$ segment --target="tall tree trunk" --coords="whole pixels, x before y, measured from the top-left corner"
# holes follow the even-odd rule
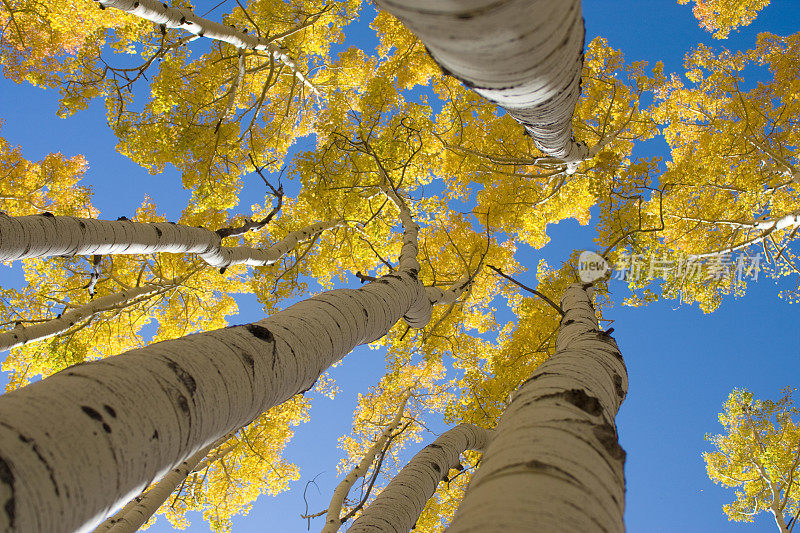
[[[389,533],[406,533],[412,529],[428,501],[433,495],[438,485],[451,469],[459,465],[459,455],[467,450],[483,451],[492,438],[492,431],[469,424],[460,424],[442,435],[414,456],[410,462],[398,473],[348,530],[348,533],[384,532]]]
[[[392,0],[377,0],[378,5],[401,20],[426,46],[430,54],[446,73],[455,77],[484,97],[497,104],[523,125],[541,151],[569,163],[577,163],[588,156],[587,145],[573,141],[571,120],[580,92],[580,80],[583,62],[584,30],[580,0]]]
[[[133,533],[146,523],[170,495],[188,476],[195,469],[214,446],[213,444],[202,449],[184,461],[177,467],[168,472],[161,480],[144,493],[129,502],[119,512],[102,523],[93,533],[111,532],[116,533]]]
[[[210,451],[219,446],[233,435],[227,435],[213,444],[204,448],[184,461],[177,467],[173,469],[146,491],[132,500],[113,516],[105,520],[93,533],[134,533],[151,518],[154,513],[166,502],[169,497],[186,479],[191,473],[201,471],[212,463],[222,458],[230,452],[237,448],[238,443],[232,444],[209,455]]]
[[[627,372],[614,338],[599,330],[591,299],[594,289],[574,284],[563,295],[561,306],[564,311],[555,354],[540,366],[518,390],[496,426],[494,438],[488,447],[449,529],[448,533],[531,531],[544,532],[576,532],[599,531],[611,533],[624,531],[623,518],[625,485],[623,469],[625,453],[618,444],[615,417],[627,389]]]
[[[336,533],[342,525],[341,511],[344,503],[352,487],[358,479],[367,475],[370,467],[375,461],[376,457],[381,453],[394,432],[401,423],[407,402],[410,397],[410,390],[403,395],[400,405],[396,411],[394,417],[384,429],[373,444],[367,451],[362,459],[345,477],[334,490],[326,515],[326,521],[321,533]]]
[[[110,221],[64,216],[55,216],[47,214],[15,217],[0,214],[0,261],[10,261],[33,257],[123,254],[145,254],[161,252],[182,253],[196,253],[208,264],[215,267],[226,267],[236,264],[263,266],[273,264],[301,241],[323,231],[342,225],[341,221],[329,221],[319,222],[289,233],[285,238],[265,250],[243,246],[227,247],[221,245],[221,238],[218,233],[207,229],[169,223],[143,223],[126,220]]]
[[[431,319],[432,303],[418,277],[418,228],[405,204],[393,191],[388,195],[398,206],[404,229],[398,270],[360,288],[329,291],[300,302],[264,320],[162,342],[91,363],[81,363],[21,389],[0,396],[0,530],[41,533],[90,529],[194,453],[249,423],[266,410],[310,389],[323,371],[359,344],[371,342],[385,335],[401,317],[412,327],[422,327]]]
[[[311,388],[321,373],[357,345],[380,339],[404,314],[411,325],[423,326],[430,317],[430,303],[415,272],[404,271],[383,277],[356,290],[344,289],[329,291],[296,304],[264,320],[162,342],[99,361],[76,365],[45,379],[0,397],[0,531],[49,532],[91,528],[154,480],[212,442],[250,422],[267,409]]]

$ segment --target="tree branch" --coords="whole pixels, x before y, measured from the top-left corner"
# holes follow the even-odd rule
[[[564,316],[564,312],[561,307],[548,297],[542,293],[525,285],[504,273],[498,268],[491,265],[486,265],[491,269],[504,278],[508,280],[527,291],[537,296],[543,300],[556,310],[561,316]]]

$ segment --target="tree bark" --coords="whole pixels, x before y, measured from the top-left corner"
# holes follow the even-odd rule
[[[0,351],[11,349],[28,343],[42,340],[62,333],[84,320],[100,312],[121,308],[137,299],[147,297],[153,294],[167,290],[170,285],[147,284],[138,287],[134,287],[94,299],[82,306],[63,312],[59,317],[22,327],[0,332]]]
[[[541,365],[517,391],[495,429],[495,436],[488,447],[449,529],[449,533],[482,532],[535,531],[543,533],[601,531],[611,533],[624,531],[623,518],[625,485],[623,469],[625,453],[618,444],[615,416],[627,391],[627,372],[616,343],[611,336],[599,330],[591,300],[593,289],[574,284],[564,294],[560,307],[565,311],[554,355]]]
[[[430,319],[431,305],[414,270],[403,269],[357,289],[339,289],[320,294],[261,321],[162,342],[99,361],[76,365],[32,385],[0,396],[0,530],[45,532],[90,529],[152,482],[196,452],[246,424],[267,409],[311,388],[320,374],[358,344],[371,342],[383,336],[401,316],[418,328]],[[415,252],[416,244],[407,242],[404,249]]]
[[[781,533],[789,533],[789,529],[784,519],[783,512],[779,510],[771,509],[771,511],[775,519],[777,527]]]
[[[384,532],[389,533],[406,533],[411,530],[419,517],[427,502],[433,495],[439,482],[448,474],[449,470],[459,464],[459,455],[466,450],[483,451],[491,439],[493,432],[470,424],[460,424],[442,435],[414,456],[410,462],[402,469],[359,517],[348,530],[348,533]]]
[[[360,288],[329,291],[300,302],[264,320],[162,342],[91,363],[81,363],[21,389],[0,396],[0,531],[22,532],[87,531],[190,456],[228,434],[245,426],[266,410],[310,389],[323,371],[359,344],[372,342],[385,335],[401,317],[412,327],[422,327],[430,320],[433,304],[418,277],[418,228],[406,204],[393,192],[387,194],[398,206],[404,230],[398,270]],[[123,236],[119,241],[130,247],[130,236]],[[78,231],[72,246],[86,233]]]
[[[238,443],[233,444],[219,450],[213,454],[209,455],[210,451],[219,446],[233,435],[227,435],[215,443],[202,449],[165,475],[160,481],[126,504],[121,510],[98,526],[92,533],[133,533],[139,530],[183,482],[191,473],[201,471],[212,463],[222,458],[230,452],[237,448]]]
[[[377,0],[378,5],[402,21],[425,45],[433,58],[446,74],[452,75],[479,94],[500,106],[524,127],[540,150],[567,163],[577,163],[588,156],[586,144],[574,142],[571,121],[580,92],[580,81],[583,62],[584,30],[580,0]]]
[[[133,499],[114,516],[102,523],[93,533],[109,532],[114,533],[135,533],[151,517],[173,492],[197,466],[215,445],[211,445],[203,448],[166,474],[161,480],[143,494]]]
[[[341,513],[343,505],[352,487],[357,480],[366,475],[378,454],[383,450],[392,433],[397,429],[401,422],[405,411],[405,407],[410,396],[410,392],[406,392],[403,397],[394,417],[381,433],[376,441],[368,450],[357,466],[351,470],[334,490],[326,515],[326,521],[321,533],[336,533],[342,525]]]
[[[46,214],[16,217],[0,215],[0,261],[12,261],[25,258],[57,256],[127,254],[145,254],[161,252],[180,253],[196,253],[208,264],[215,267],[226,267],[236,264],[244,264],[254,266],[266,266],[276,262],[299,242],[325,230],[342,225],[341,221],[329,221],[319,222],[289,233],[286,237],[269,248],[259,249],[244,246],[230,247],[221,246],[221,237],[214,231],[171,223],[143,223],[126,220],[106,221],[76,217],[56,216]]]

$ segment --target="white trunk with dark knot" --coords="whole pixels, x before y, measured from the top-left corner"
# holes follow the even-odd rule
[[[432,306],[414,270],[402,270],[359,288],[330,291],[300,302],[264,320],[162,342],[99,361],[76,365],[24,388],[0,396],[0,531],[47,533],[89,529],[191,455],[246,424],[271,407],[311,388],[321,373],[357,345],[380,339],[401,317],[415,325],[424,325]]]
[[[495,436],[488,447],[449,529],[450,533],[500,533],[530,531],[541,533],[595,532],[620,533],[624,531],[623,519],[625,484],[623,468],[626,454],[618,444],[615,417],[628,388],[626,368],[616,343],[611,336],[599,330],[591,299],[592,289],[585,290],[582,285],[573,285],[563,295],[561,306],[564,311],[555,354],[536,369],[532,376],[519,387],[495,429]]]
[[[0,261],[10,261],[28,258],[59,256],[167,253],[196,253],[208,264],[215,267],[226,267],[238,264],[257,266],[267,266],[275,263],[300,242],[326,230],[343,225],[342,221],[322,221],[289,233],[283,239],[264,249],[241,246],[230,247],[222,246],[222,239],[216,232],[200,227],[194,227],[166,222],[162,223],[147,223],[124,220],[111,221],[65,216],[46,214],[15,217],[0,215]]]

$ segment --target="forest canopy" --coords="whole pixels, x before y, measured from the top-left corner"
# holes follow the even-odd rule
[[[37,476],[54,486],[56,495],[72,523],[110,528],[165,517],[174,528],[202,518],[213,531],[228,531],[257,501],[304,485],[315,473],[302,471],[290,454],[293,434],[310,420],[313,406],[340,392],[328,368],[361,343],[378,350],[380,373],[372,382],[348,383],[354,409],[351,428],[338,428],[340,454],[334,486],[295,522],[332,531],[392,514],[390,481],[436,435],[452,456],[430,458],[437,468],[425,505],[405,530],[438,531],[449,525],[473,476],[495,467],[497,443],[520,441],[498,422],[518,405],[550,400],[530,387],[561,388],[553,404],[584,413],[616,489],[585,489],[615,503],[603,519],[622,527],[624,457],[614,417],[627,391],[627,373],[610,324],[623,307],[694,306],[709,314],[769,279],[771,300],[800,298],[798,165],[800,34],[745,33],[770,1],[697,0],[679,12],[714,40],[685,50],[683,71],[635,59],[602,34],[585,41],[580,1],[509,2],[508,11],[455,13],[456,6],[420,12],[416,3],[302,0],[260,0],[212,5],[145,0],[7,0],[0,11],[0,62],[7,82],[44,89],[65,122],[103,110],[104,123],[92,126],[113,136],[116,152],[154,176],[149,189],[124,175],[104,176],[105,185],[122,182],[138,196],[119,202],[136,212],[113,212],[95,202],[91,159],[82,154],[62,155],[56,138],[42,157],[30,157],[27,146],[0,129],[0,259],[24,275],[24,283],[2,282],[0,341],[8,383],[0,420],[27,448],[0,434],[0,477],[9,487],[5,505],[23,510],[11,448],[42,457]],[[115,495],[63,496],[60,465],[84,446],[84,437],[118,465]],[[580,382],[599,389],[596,397],[549,368],[578,368],[566,356],[575,337],[609,358]],[[42,427],[80,419],[69,443],[51,452],[26,432],[36,412]],[[555,224],[572,220],[585,227],[560,246],[564,255],[543,260]],[[43,531],[64,517],[18,511],[6,513],[4,527],[13,531],[30,514]],[[482,483],[474,483],[452,530],[471,522]],[[85,456],[62,474],[80,486],[89,475]],[[739,32],[751,39],[744,46],[725,46]],[[797,503],[780,508],[789,521]],[[176,210],[155,200],[183,201]]]

